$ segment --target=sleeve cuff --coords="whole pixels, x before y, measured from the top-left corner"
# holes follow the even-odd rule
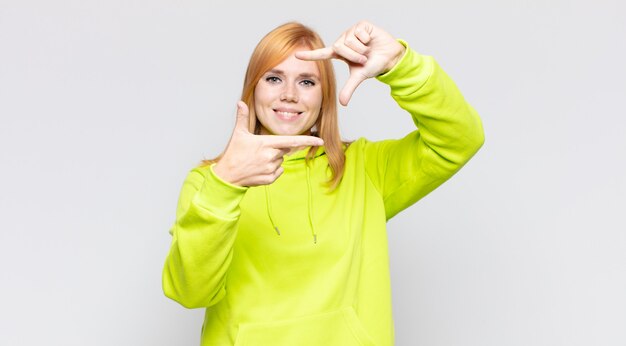
[[[198,192],[194,198],[195,203],[213,214],[228,219],[234,219],[240,216],[240,209],[239,205],[245,194],[248,188],[231,184],[223,180],[216,175],[213,170],[214,164],[204,170],[203,174],[205,178],[203,183]]]
[[[386,84],[390,85],[394,94],[399,95],[405,95],[410,94],[426,83],[432,73],[433,67],[433,61],[432,57],[420,54],[411,49],[405,40],[398,39],[399,42],[406,47],[405,54],[391,70],[377,77],[378,80]]]

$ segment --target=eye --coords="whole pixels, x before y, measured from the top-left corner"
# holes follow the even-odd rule
[[[302,80],[300,83],[306,86],[314,86],[315,84],[315,82],[311,80]]]
[[[279,77],[273,76],[269,76],[268,78],[267,76],[265,80],[270,83],[279,83],[281,81]]]

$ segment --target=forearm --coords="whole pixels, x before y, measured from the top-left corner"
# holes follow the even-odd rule
[[[173,237],[172,244],[163,269],[163,288],[165,295],[189,308],[212,306],[225,295],[224,283],[233,255],[232,249],[236,236],[239,214],[239,203],[246,189],[233,187],[219,180],[210,170],[205,179],[192,172],[185,183],[180,198],[176,221],[171,231]]]
[[[410,113],[418,129],[414,129],[403,138],[399,139],[365,143],[366,168],[368,175],[381,194],[388,219],[428,194],[456,173],[476,152],[484,141],[481,121],[474,109],[467,103],[454,83],[436,63],[432,57],[420,55],[407,47],[405,54],[395,66],[387,73],[377,78],[390,86],[392,96],[402,108]]]
[[[401,107],[409,112],[420,132],[420,139],[432,152],[433,160],[444,169],[454,171],[463,166],[478,150],[484,142],[484,135],[481,121],[476,111],[468,104],[452,79],[443,71],[432,57],[419,54],[408,47],[406,54],[392,70],[377,78],[390,85],[392,97],[396,100]]]

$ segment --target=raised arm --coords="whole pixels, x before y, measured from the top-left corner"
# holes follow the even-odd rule
[[[164,294],[187,308],[207,307],[217,303],[225,294],[225,281],[232,257],[240,212],[239,204],[247,189],[229,184],[217,177],[211,167],[193,169],[185,179],[179,198],[175,222],[170,230],[172,241],[163,271],[162,281]]]
[[[368,174],[383,196],[388,219],[426,195],[452,176],[477,152],[484,142],[484,135],[481,120],[472,106],[468,104],[455,84],[431,56],[422,55],[407,47],[406,53],[394,68],[377,78],[390,86],[392,96],[401,107],[410,113],[417,128],[400,140],[387,140],[365,144],[366,167]]]
[[[296,57],[309,60],[338,59],[345,61],[350,68],[350,75],[340,95],[340,102],[345,106],[357,87],[366,79],[375,77],[390,86],[392,96],[402,108],[409,112],[418,128],[400,140],[389,140],[378,142],[363,142],[367,173],[383,197],[388,219],[427,194],[452,176],[474,155],[483,144],[484,136],[481,121],[476,112],[465,100],[455,84],[430,56],[421,55],[410,49],[404,41],[396,39],[380,28],[363,20],[345,31],[331,47],[296,53]]]
[[[248,119],[248,107],[241,101],[238,105],[237,119],[231,139],[223,155],[216,165],[194,168],[185,180],[180,194],[175,221],[170,231],[172,238],[172,244],[163,269],[162,282],[165,295],[188,308],[205,307],[215,304],[226,294],[225,287],[226,276],[233,256],[233,246],[236,236],[240,211],[239,205],[249,186],[269,184],[279,177],[283,171],[281,166],[283,155],[292,148],[324,144],[320,138],[309,136],[270,136],[254,135],[247,130]]]

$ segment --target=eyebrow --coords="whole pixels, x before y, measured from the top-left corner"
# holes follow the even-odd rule
[[[308,73],[301,73],[300,72],[299,77],[308,78],[313,78],[318,80],[320,79],[316,74]],[[277,69],[271,69],[273,70],[269,70],[268,73],[272,73],[276,74],[285,75],[284,71]]]

